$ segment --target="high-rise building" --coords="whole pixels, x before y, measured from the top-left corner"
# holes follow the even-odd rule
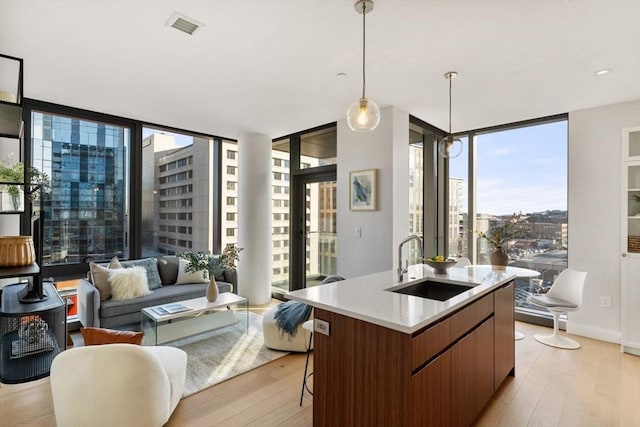
[[[213,181],[213,145],[211,139],[193,138],[193,143],[185,146],[178,146],[172,136],[153,134],[143,140],[143,181],[142,185],[143,199],[142,213],[143,255],[170,254],[188,251],[211,251],[213,246],[213,202],[214,196]]]
[[[212,251],[214,235],[219,231],[213,229],[214,198],[213,179],[215,172],[213,162],[213,144],[207,139],[193,138],[193,144],[178,146],[173,136],[155,133],[144,139],[143,144],[142,222],[144,255],[169,254],[190,251]],[[309,184],[306,189],[306,272],[320,276],[336,273],[336,182]],[[289,153],[273,149],[272,167],[272,285],[287,290],[289,281],[290,203],[290,168]],[[221,156],[221,247],[238,243],[238,155],[237,144],[223,140]],[[318,166],[320,160],[302,156],[303,168]]]
[[[463,215],[462,208],[462,202],[463,186],[464,180],[459,178],[449,178],[449,210],[448,241],[449,243],[448,254],[459,256],[466,256],[465,248],[466,238],[464,231]]]
[[[66,262],[78,262],[89,259],[104,260],[114,256],[127,257],[126,235],[128,230],[127,205],[127,165],[129,133],[125,128],[84,120],[44,113],[34,112],[32,116],[32,166],[50,177],[50,192],[42,197],[42,207],[44,212],[43,261],[45,265]]]

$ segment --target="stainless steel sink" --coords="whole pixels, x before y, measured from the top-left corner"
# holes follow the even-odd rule
[[[394,289],[388,289],[392,292],[406,294],[414,296],[442,301],[445,301],[468,290],[472,289],[474,285],[458,282],[441,282],[428,279],[428,280],[403,287]]]

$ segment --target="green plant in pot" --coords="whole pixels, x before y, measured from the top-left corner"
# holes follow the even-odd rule
[[[529,231],[529,225],[525,223],[522,214],[514,214],[510,220],[504,222],[504,224],[490,228],[486,233],[482,231],[477,232],[478,236],[487,240],[493,250],[490,256],[490,262],[494,269],[502,270],[506,269],[509,259],[505,249],[509,241],[525,237]]]
[[[239,261],[239,252],[243,249],[233,245],[227,245],[221,256],[216,256],[212,255],[208,252],[187,252],[178,254],[179,257],[185,259],[188,263],[185,268],[185,272],[192,273],[201,271],[205,272],[209,281],[206,294],[207,300],[212,302],[216,300],[218,296],[218,288],[214,278],[226,269],[236,270],[236,261]]]
[[[0,161],[0,182],[6,183],[7,192],[9,193],[14,210],[22,210],[22,194],[24,190],[31,199],[38,197],[38,193],[34,192],[32,186],[25,186],[24,183],[34,184],[40,186],[44,189],[48,189],[50,184],[48,175],[33,167],[28,168],[25,174],[25,168],[23,162],[12,162],[10,157]],[[15,183],[21,185],[12,185],[8,183]]]

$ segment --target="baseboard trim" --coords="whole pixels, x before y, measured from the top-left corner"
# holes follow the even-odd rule
[[[611,330],[590,325],[577,324],[570,320],[567,324],[567,332],[571,334],[582,336],[612,343],[619,344],[621,343],[621,335],[620,331]]]

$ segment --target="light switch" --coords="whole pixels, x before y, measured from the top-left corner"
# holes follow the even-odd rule
[[[357,226],[355,229],[355,237],[357,238],[361,238],[362,236],[362,230],[360,226]]]

